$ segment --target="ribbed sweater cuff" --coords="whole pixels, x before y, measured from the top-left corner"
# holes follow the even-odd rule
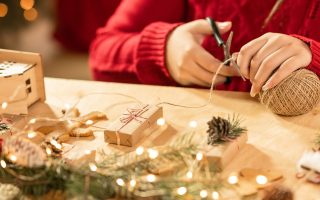
[[[298,35],[293,34],[292,36],[297,38],[307,43],[309,46],[311,50],[312,54],[312,60],[310,64],[307,68],[308,69],[314,72],[319,76],[320,76],[320,42],[318,42],[314,40],[313,39]]]
[[[166,67],[165,55],[166,43],[167,38],[170,32],[182,23],[176,23],[172,24],[163,22],[154,22],[147,26],[142,32],[141,38],[138,46],[137,53],[137,72],[139,80],[143,83],[151,84],[166,85],[177,85],[177,84],[170,75]]]

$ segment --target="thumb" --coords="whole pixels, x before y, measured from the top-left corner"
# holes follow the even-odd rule
[[[223,34],[227,32],[231,29],[232,25],[233,24],[229,21],[224,21],[226,22],[216,22],[216,24],[219,30],[220,34]]]
[[[213,30],[210,24],[207,20],[203,19],[199,19],[187,23],[183,26],[189,31],[195,34],[198,34],[209,35],[213,34]],[[220,34],[223,34],[227,32],[231,29],[232,25],[233,24],[229,21],[224,21],[226,22],[216,22],[216,24],[219,30]]]

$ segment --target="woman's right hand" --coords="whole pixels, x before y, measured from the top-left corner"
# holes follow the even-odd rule
[[[168,38],[166,46],[166,64],[171,75],[175,81],[182,85],[198,85],[207,87],[211,85],[212,77],[222,62],[214,57],[201,46],[201,44],[206,36],[211,35],[213,31],[209,23],[203,19],[195,20],[179,26],[171,32]],[[226,81],[226,76],[239,76],[238,72],[232,67],[223,67],[219,73],[216,80],[215,85],[223,83]],[[217,25],[221,34],[228,32],[231,28],[231,22],[217,22]]]

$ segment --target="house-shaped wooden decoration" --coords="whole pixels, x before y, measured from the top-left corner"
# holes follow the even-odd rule
[[[34,103],[39,100],[44,101],[45,99],[44,82],[41,58],[40,54],[27,52],[15,51],[0,49],[0,113],[13,114],[28,114],[28,107]]]

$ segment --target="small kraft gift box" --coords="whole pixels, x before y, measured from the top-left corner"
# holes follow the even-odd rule
[[[109,143],[114,144],[122,145],[131,147],[138,143],[145,135],[150,133],[155,128],[157,120],[163,117],[163,111],[162,107],[146,104],[135,104],[132,108],[128,108],[123,114],[112,123],[104,133],[105,141]]]
[[[0,113],[13,114],[28,114],[28,107],[34,103],[39,100],[43,101],[45,100],[44,81],[40,54],[34,53],[25,52],[0,49],[0,103],[1,107],[0,109]]]
[[[211,163],[218,168],[223,169],[236,157],[246,144],[248,139],[247,132],[244,132],[239,136],[235,139],[221,144],[212,145],[208,145],[205,150],[206,152],[206,156],[210,164]]]

